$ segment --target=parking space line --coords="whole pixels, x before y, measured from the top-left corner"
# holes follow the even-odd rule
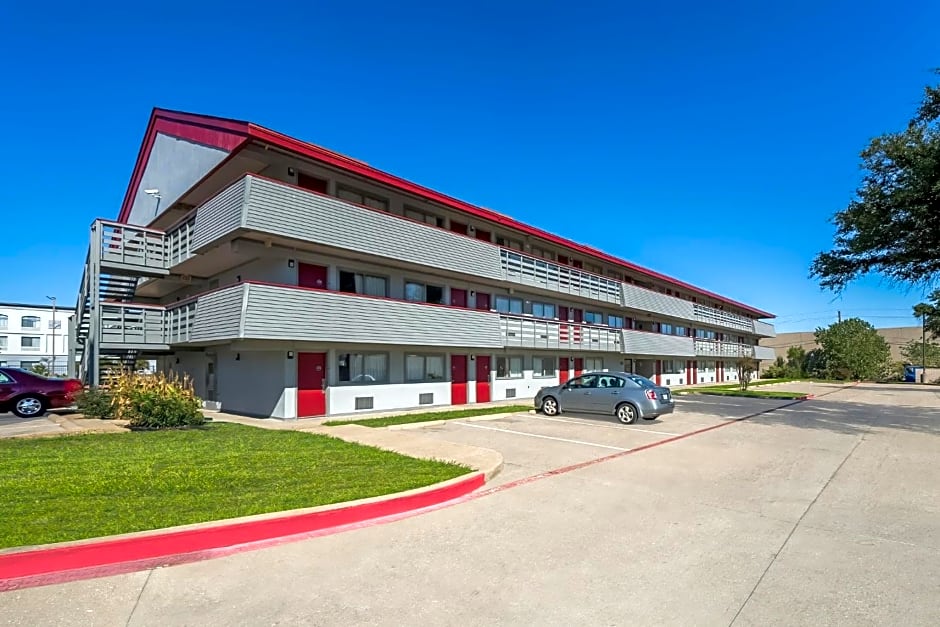
[[[590,446],[624,452],[630,451],[632,449],[577,440],[537,434],[476,424],[461,422],[456,422],[457,425],[474,428],[501,432],[538,438],[570,443]]]
[[[681,434],[626,426],[627,425],[621,425],[595,424],[590,422],[549,417],[536,415],[534,417],[540,420],[544,420],[596,427],[621,430],[628,430],[661,435],[676,436]]]

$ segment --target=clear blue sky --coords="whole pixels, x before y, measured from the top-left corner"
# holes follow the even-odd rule
[[[85,5],[6,3],[0,10],[0,54],[4,60],[0,104],[3,120],[2,226],[0,301],[44,301],[47,294],[73,305],[87,244],[88,226],[95,217],[116,217],[152,106],[245,119],[348,154],[441,191],[496,210],[777,314],[779,330],[810,329],[842,316],[861,315],[879,326],[915,324],[907,314],[922,292],[884,284],[876,278],[854,284],[840,297],[821,291],[807,276],[812,257],[831,243],[830,215],[847,204],[860,178],[857,154],[872,136],[903,126],[940,61],[940,4],[930,0],[895,2],[838,1],[662,3],[476,1],[428,9],[428,2],[246,3],[124,3],[104,10]]]

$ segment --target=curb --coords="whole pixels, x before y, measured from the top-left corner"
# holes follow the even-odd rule
[[[429,426],[439,426],[460,421],[473,422],[495,420],[501,419],[524,412],[506,412],[508,413],[489,414],[459,418],[445,419],[421,422],[404,423],[396,425],[391,425],[383,428],[390,430],[401,430],[416,429]]]
[[[466,495],[485,484],[484,472],[477,471],[455,479],[400,493],[338,504],[245,517],[93,539],[0,551],[0,592],[47,584],[144,569],[163,565],[189,562],[213,556],[210,551],[238,547],[250,550],[250,544],[272,539],[324,531],[438,505]]]

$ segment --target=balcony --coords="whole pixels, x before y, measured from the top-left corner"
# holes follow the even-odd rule
[[[550,290],[567,295],[598,300],[621,305],[622,301],[621,285],[620,281],[588,273],[509,250],[500,249],[500,261],[504,280],[528,286]]]
[[[754,322],[752,319],[722,310],[695,303],[693,306],[693,319],[706,324],[743,331],[750,334],[754,333]]]
[[[599,327],[519,316],[500,314],[499,320],[502,342],[507,348],[517,347],[519,348],[620,353],[622,348],[622,337],[619,329]]]
[[[755,334],[760,337],[776,337],[774,325],[758,320],[753,321]]]
[[[100,304],[100,340],[102,348],[111,349],[142,350],[167,350],[164,322],[165,311],[163,307],[143,305],[132,303],[106,303]]]
[[[726,358],[731,359],[754,356],[754,347],[749,345],[731,342],[721,342],[712,340],[698,339],[694,339],[695,356],[700,357],[708,357],[721,359]]]
[[[623,337],[623,353],[630,355],[684,357],[692,357],[695,355],[692,337],[676,336],[624,329],[622,333]]]
[[[92,226],[92,245],[98,254],[103,271],[110,273],[130,272],[135,274],[153,276],[162,276],[167,274],[166,266],[167,262],[165,234],[161,231],[126,225],[98,219]]]

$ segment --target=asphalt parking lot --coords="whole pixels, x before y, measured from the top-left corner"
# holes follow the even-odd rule
[[[802,402],[682,396],[676,414],[625,428],[607,417],[565,414],[553,420],[527,413],[481,422],[460,421],[419,429],[426,436],[493,448],[504,453],[504,471],[478,493],[453,505],[401,520],[196,563],[0,594],[0,623],[23,625],[246,625],[269,624],[330,625],[937,625],[940,619],[940,398],[934,387],[864,385],[853,387],[816,386],[817,400]]]

